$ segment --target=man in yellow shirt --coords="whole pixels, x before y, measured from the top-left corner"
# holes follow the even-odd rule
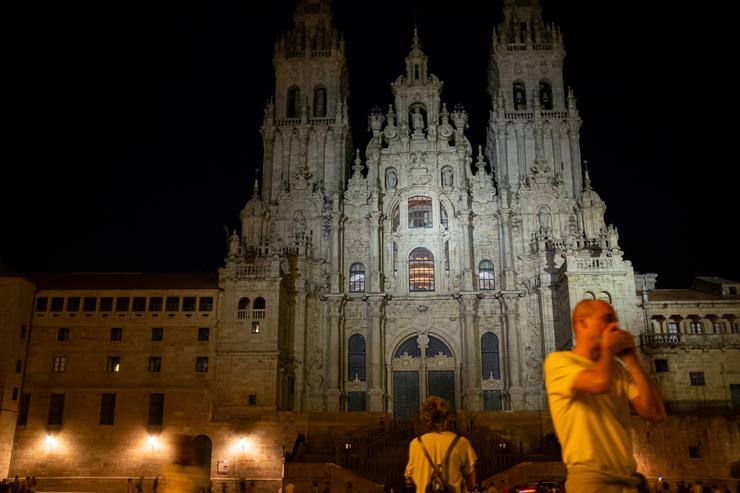
[[[578,303],[573,312],[572,320],[576,343],[573,350],[551,353],[545,361],[545,378],[550,409],[555,429],[561,444],[563,459],[568,471],[566,491],[581,493],[636,493],[640,478],[637,474],[630,436],[630,403],[639,415],[653,421],[660,421],[666,417],[662,398],[642,367],[635,350],[634,338],[629,332],[619,329],[616,312],[608,303],[598,300],[585,300]]]

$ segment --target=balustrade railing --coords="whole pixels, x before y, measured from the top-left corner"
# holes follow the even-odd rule
[[[675,346],[705,348],[717,348],[722,347],[726,348],[735,347],[740,347],[740,334],[731,333],[721,334],[696,334],[674,333],[655,333],[651,334],[641,334],[641,342],[643,346],[649,347]]]

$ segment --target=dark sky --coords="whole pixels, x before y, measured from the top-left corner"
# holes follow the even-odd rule
[[[6,93],[11,124],[3,166],[0,199],[0,259],[15,271],[213,271],[222,264],[225,251],[224,226],[237,227],[239,211],[251,194],[254,170],[261,166],[262,152],[259,131],[264,103],[273,90],[272,47],[279,31],[290,28],[293,1],[168,3],[148,2],[28,3],[15,16],[10,70],[4,72],[14,88]],[[618,227],[624,252],[638,271],[659,273],[659,287],[688,287],[694,275],[715,275],[740,280],[740,269],[734,237],[738,230],[738,164],[735,83],[727,70],[737,59],[732,15],[697,4],[684,9],[674,2],[601,2],[544,0],[545,18],[560,25],[566,41],[566,82],[574,88],[583,122],[581,137],[583,158],[588,160],[594,187],[607,204],[607,221]],[[369,107],[391,103],[390,83],[402,72],[415,16],[431,71],[446,83],[442,101],[464,104],[471,116],[469,136],[474,146],[485,143],[485,126],[490,103],[485,92],[491,29],[500,22],[502,1],[460,0],[453,2],[335,0],[335,21],[347,40],[351,88],[350,108],[355,146],[364,150],[368,140],[366,120]]]

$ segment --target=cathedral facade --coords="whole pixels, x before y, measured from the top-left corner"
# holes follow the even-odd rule
[[[491,108],[484,143],[469,140],[466,109],[446,105],[442,81],[432,73],[416,29],[402,71],[390,85],[390,105],[367,116],[371,137],[362,150],[354,147],[349,127],[349,78],[344,44],[333,24],[329,0],[298,0],[292,30],[278,40],[274,50],[275,92],[266,105],[261,131],[264,148],[261,176],[240,214],[241,226],[227,239],[225,263],[216,274],[148,274],[21,275],[0,273],[0,351],[0,444],[0,475],[34,473],[55,491],[122,490],[127,476],[155,478],[176,457],[177,434],[194,436],[211,478],[235,486],[239,477],[259,478],[259,491],[275,491],[283,477],[282,461],[301,434],[334,443],[339,434],[417,414],[427,395],[446,397],[461,414],[496,426],[527,452],[541,445],[543,425],[546,408],[542,364],[548,353],[573,346],[570,313],[581,299],[601,299],[615,306],[622,326],[639,338],[643,360],[675,413],[664,425],[639,429],[636,439],[640,468],[648,474],[710,474],[723,478],[738,459],[737,411],[740,407],[740,284],[714,278],[699,279],[692,290],[656,290],[654,274],[637,275],[620,248],[617,228],[604,222],[605,205],[593,188],[580,156],[580,120],[575,97],[563,81],[564,45],[558,27],[544,22],[539,1],[503,1],[503,22],[493,30],[488,79]],[[488,411],[523,411],[504,415],[517,424],[503,430],[504,414]]]
[[[279,375],[277,406],[282,409],[388,411],[399,417],[412,414],[428,394],[441,395],[465,410],[537,409],[543,406],[542,362],[546,354],[571,343],[569,311],[584,296],[604,299],[615,305],[627,328],[638,333],[633,270],[619,248],[617,230],[604,222],[605,207],[582,170],[579,145],[580,121],[573,92],[566,89],[563,79],[564,46],[558,28],[543,21],[539,2],[504,2],[504,21],[493,32],[488,83],[492,106],[485,143],[473,143],[467,138],[468,117],[464,108],[445,104],[442,81],[431,73],[416,30],[403,72],[392,83],[388,111],[373,111],[368,118],[372,136],[365,149],[352,149],[347,112],[348,79],[344,47],[333,25],[329,2],[298,2],[293,29],[277,42],[274,57],[276,91],[266,108],[262,131],[264,146],[261,195],[257,187],[241,213],[241,233],[234,232],[220,282],[223,290],[220,317],[236,345],[248,322],[236,315],[256,298],[269,296],[279,316],[267,322],[261,337],[268,337],[275,356],[266,372]]]

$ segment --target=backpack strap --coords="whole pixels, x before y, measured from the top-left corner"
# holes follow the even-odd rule
[[[443,463],[445,467],[444,478],[440,478],[439,475],[438,469],[426,448],[420,436],[417,439],[421,445],[423,451],[432,468],[433,474],[432,472],[433,477],[436,476],[438,480],[445,482],[448,476],[447,470],[449,457],[452,451],[461,437],[462,435],[456,434],[446,452],[444,458]]]

